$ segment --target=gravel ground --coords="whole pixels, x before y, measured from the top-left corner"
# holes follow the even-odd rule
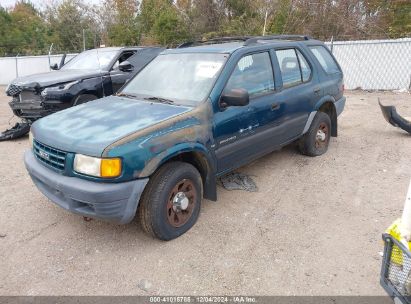
[[[119,226],[98,221],[85,222],[81,217],[69,213],[51,203],[35,188],[26,171],[22,159],[23,151],[29,147],[27,138],[0,143],[0,295],[149,295],[153,294],[184,295],[385,295],[379,284],[382,245],[381,234],[392,221],[400,216],[411,173],[411,140],[408,134],[387,124],[383,119],[376,98],[381,97],[383,102],[399,104],[399,113],[411,117],[411,95],[405,94],[348,92],[346,109],[339,120],[339,138],[333,138],[328,153],[321,157],[311,158],[300,155],[294,145],[272,154],[238,170],[253,177],[259,189],[256,193],[218,189],[219,202],[203,201],[202,212],[196,225],[185,235],[171,242],[163,242],[153,239],[142,232],[137,221],[125,226]],[[0,92],[0,130],[5,129],[12,114],[7,103],[8,99]]]

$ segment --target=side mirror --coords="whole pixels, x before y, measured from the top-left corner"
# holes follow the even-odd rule
[[[120,71],[124,72],[128,72],[132,71],[134,67],[133,66],[129,61],[124,61],[120,63],[118,67]]]
[[[59,68],[57,64],[58,63],[53,63],[55,64],[50,65],[50,68],[53,70],[58,70]]]
[[[232,89],[228,91],[224,91],[221,97],[220,101],[220,105],[223,109],[229,106],[245,106],[249,104],[249,94],[247,90],[238,88],[240,89]]]

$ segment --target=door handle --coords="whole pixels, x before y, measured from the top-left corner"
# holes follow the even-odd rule
[[[279,109],[280,108],[280,104],[277,103],[273,103],[271,106],[271,111],[274,111]]]
[[[315,87],[314,89],[314,93],[319,93],[321,89],[320,87]]]

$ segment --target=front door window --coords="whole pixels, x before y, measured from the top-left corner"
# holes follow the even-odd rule
[[[244,89],[248,91],[250,98],[260,96],[274,91],[274,81],[271,60],[268,52],[265,52],[248,55],[239,60],[226,86],[225,90],[228,91],[234,89]]]

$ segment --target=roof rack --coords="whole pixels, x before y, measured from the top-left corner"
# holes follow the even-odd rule
[[[245,42],[251,38],[253,38],[249,36],[236,36],[232,37],[222,37],[214,38],[206,40],[198,40],[185,42],[176,47],[178,48],[182,48],[189,47],[197,45],[204,45],[216,43],[235,42]]]
[[[270,36],[244,36],[224,37],[214,38],[207,40],[198,40],[185,42],[176,47],[179,48],[184,48],[199,45],[204,45],[217,43],[236,42],[244,42],[243,46],[247,46],[254,43],[258,43],[258,41],[265,40],[308,40],[313,39],[309,36],[305,35],[272,35]]]
[[[244,42],[244,46],[247,46],[251,44],[256,43],[261,40],[309,40],[313,39],[309,36],[305,35],[272,35],[270,36],[266,36],[252,37]]]

